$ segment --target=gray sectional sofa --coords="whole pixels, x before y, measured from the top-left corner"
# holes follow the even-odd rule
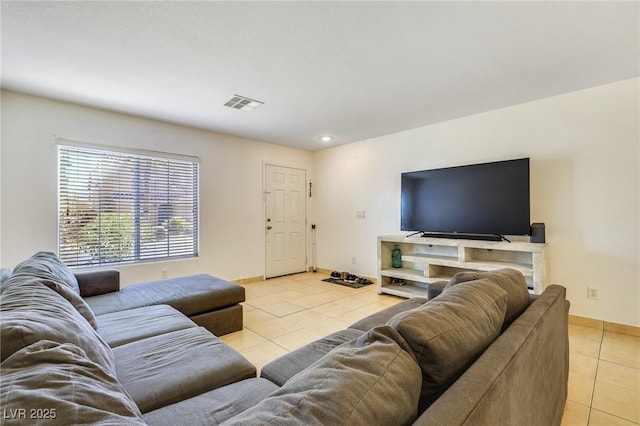
[[[529,296],[522,275],[510,270],[464,277],[450,282],[434,300],[409,299],[277,359],[264,367],[259,378],[253,365],[209,331],[170,305],[152,304],[97,314],[82,296],[75,276],[53,255],[40,253],[17,267],[0,288],[1,356],[0,404],[3,409],[2,424],[40,424],[265,425],[333,424],[392,425],[549,425],[560,424],[567,393],[568,365],[567,303],[563,286],[549,286],[540,297]]]
[[[242,307],[240,303],[246,301],[244,288],[233,283],[205,274],[140,283],[120,288],[119,272],[115,270],[97,270],[74,273],[82,297],[96,315],[100,315],[147,306],[166,304],[171,306],[190,318],[194,322],[219,336],[242,329]]]

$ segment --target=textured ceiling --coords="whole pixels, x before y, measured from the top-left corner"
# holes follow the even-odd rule
[[[1,2],[2,87],[10,89],[309,150],[361,140],[624,79],[640,75],[639,2],[165,2]],[[263,106],[251,113],[223,106],[235,93],[265,102]],[[318,140],[324,133],[336,136],[329,145]]]

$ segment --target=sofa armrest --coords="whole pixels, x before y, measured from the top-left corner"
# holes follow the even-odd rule
[[[74,274],[78,282],[80,290],[80,296],[85,297],[94,296],[112,292],[116,292],[120,290],[119,275],[119,271],[115,270],[101,270],[99,271],[93,271],[77,272]]]
[[[565,287],[550,284],[544,291],[493,343],[463,374],[460,378],[417,419],[413,426],[429,426],[452,425],[458,426],[508,424],[531,425],[560,425],[568,392],[569,356],[568,325],[568,304]]]

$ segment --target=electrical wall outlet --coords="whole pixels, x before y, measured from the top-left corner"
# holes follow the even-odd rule
[[[357,262],[357,260],[355,256],[353,256],[352,259],[352,264],[356,264]]]
[[[168,278],[168,270],[166,269],[162,269],[161,272],[161,277],[164,279]]]
[[[587,290],[587,297],[588,299],[597,300],[599,299],[599,289],[595,287],[588,287]]]

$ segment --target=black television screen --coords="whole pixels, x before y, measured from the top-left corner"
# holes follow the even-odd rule
[[[406,231],[417,231],[429,233],[504,235],[528,235],[530,231],[530,217],[529,158],[420,171],[401,173],[401,230]]]

